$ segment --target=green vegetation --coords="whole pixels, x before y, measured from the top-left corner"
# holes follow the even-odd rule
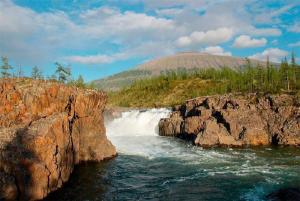
[[[95,86],[93,82],[89,83],[85,83],[85,82],[82,76],[80,74],[76,80],[70,79],[72,80],[69,80],[67,84],[71,86],[76,86],[74,87],[82,88],[95,89]]]
[[[11,77],[11,73],[9,71],[13,69],[11,65],[9,64],[8,59],[7,57],[3,57],[1,58],[2,60],[2,66],[0,68],[2,69],[1,74],[3,78],[6,78]]]
[[[86,83],[81,75],[80,74],[76,80],[72,79],[72,74],[71,69],[70,67],[66,67],[61,64],[56,62],[55,64],[56,68],[55,74],[52,75],[45,78],[42,71],[39,67],[35,66],[32,68],[31,75],[30,79],[49,80],[55,82],[60,82],[66,84],[70,86],[74,86],[80,88],[84,88],[95,89],[96,87],[94,83]],[[16,74],[13,74],[9,72],[14,68],[9,64],[8,58],[6,57],[2,57],[2,65],[0,66],[1,72],[1,77],[4,78],[30,78],[24,76],[24,71],[23,73],[22,69],[20,65],[18,69],[16,69]]]
[[[65,67],[61,64],[57,62],[55,63],[56,67],[56,74],[58,74],[58,81],[64,83],[65,83],[70,79],[71,73],[71,69],[67,67]]]
[[[128,107],[159,107],[176,105],[181,103],[188,99],[199,96],[219,94],[232,93],[251,93],[256,92],[269,93],[296,92],[300,90],[300,67],[295,63],[294,56],[292,56],[292,60],[289,65],[286,59],[281,63],[280,67],[275,67],[268,62],[265,66],[258,65],[253,67],[249,60],[244,68],[238,71],[233,70],[229,68],[224,68],[221,70],[210,69],[202,70],[196,70],[192,72],[189,72],[183,69],[180,69],[176,71],[169,71],[163,72],[160,76],[136,81],[131,86],[116,92],[109,92],[109,103],[113,105]]]
[[[32,68],[32,72],[31,77],[34,79],[43,79],[42,71],[36,66]]]

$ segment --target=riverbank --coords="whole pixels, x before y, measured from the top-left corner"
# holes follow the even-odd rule
[[[133,110],[122,112],[118,118],[106,122],[107,136],[117,148],[118,157],[100,164],[84,164],[75,169],[75,173],[68,184],[63,189],[50,195],[47,201],[64,200],[113,200],[117,201],[132,200],[170,200],[174,201],[187,200],[193,200],[213,201],[217,200],[232,201],[266,201],[266,195],[281,188],[295,186],[300,183],[300,151],[297,147],[259,147],[231,148],[217,147],[206,149],[194,146],[189,142],[174,138],[159,136],[157,126],[160,119],[169,116],[170,110],[163,109]]]
[[[203,147],[222,146],[237,146],[280,145],[289,145],[300,146],[300,100],[297,96],[291,95],[261,95],[257,94],[239,95],[228,94],[223,96],[216,95],[200,97],[186,101],[186,103],[173,108],[173,111],[169,118],[162,119],[159,124],[159,133],[163,136],[173,136],[192,141],[195,144]]]

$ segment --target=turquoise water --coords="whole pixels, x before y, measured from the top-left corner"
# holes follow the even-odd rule
[[[60,190],[50,195],[46,200],[175,200],[205,200],[209,201],[216,200],[252,200],[263,200],[267,194],[281,187],[300,186],[300,149],[289,147],[269,147],[236,149],[225,148],[201,149],[179,139],[158,136],[156,126],[159,119],[169,114],[167,110],[152,110],[142,112],[136,111],[125,113],[121,118],[106,124],[108,136],[118,149],[119,156],[111,160],[98,164],[85,164],[77,167],[69,182]]]

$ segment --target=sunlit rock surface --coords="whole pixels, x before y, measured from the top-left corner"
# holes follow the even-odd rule
[[[300,102],[299,97],[291,95],[276,95],[272,96],[268,95],[260,96],[255,94],[251,94],[246,96],[230,95],[218,96],[200,97],[195,99],[189,100],[183,105],[174,107],[170,118],[161,119],[159,123],[159,134],[165,136],[174,136],[191,140],[197,145],[206,147],[217,146],[236,146],[251,145],[255,146],[260,145],[300,145]]]
[[[106,137],[103,119],[103,112],[107,98],[105,94],[101,92],[90,90],[82,90],[75,88],[65,86],[57,83],[24,79],[7,79],[0,81],[0,195],[0,199],[11,200],[19,199],[26,200],[32,200],[41,199],[51,192],[62,186],[69,178],[75,165],[84,161],[98,161],[115,156],[116,152],[115,148]]]

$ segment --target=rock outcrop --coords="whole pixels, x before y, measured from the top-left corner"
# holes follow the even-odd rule
[[[17,80],[7,79],[0,81],[0,196],[0,200],[35,200],[44,198],[51,192],[61,187],[69,178],[75,165],[84,161],[99,161],[116,156],[116,149],[106,137],[104,124],[102,115],[106,102],[107,97],[104,93],[91,90],[82,90],[57,83],[23,79]]]
[[[205,147],[218,146],[239,146],[250,145],[254,146],[261,145],[300,145],[300,101],[299,97],[292,95],[273,95],[275,96],[266,95],[260,96],[256,94],[250,94],[246,96],[232,95],[201,97],[187,101],[185,104],[174,107],[170,118],[161,119],[159,123],[159,133],[163,136],[173,136],[185,139],[191,140],[197,145]]]

